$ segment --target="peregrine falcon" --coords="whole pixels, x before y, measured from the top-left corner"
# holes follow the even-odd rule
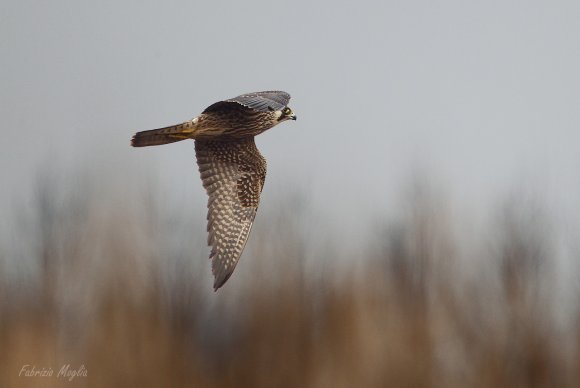
[[[214,290],[217,291],[231,276],[244,248],[256,214],[266,175],[266,161],[255,146],[254,137],[286,120],[296,120],[296,114],[287,106],[291,95],[282,91],[265,91],[241,95],[233,98],[217,102],[206,108],[199,116],[180,124],[163,128],[139,132],[134,135],[131,141],[132,147],[143,147],[171,143],[187,139],[194,139],[197,162],[203,185],[209,197],[207,218],[208,244],[211,248],[212,271],[214,276]]]

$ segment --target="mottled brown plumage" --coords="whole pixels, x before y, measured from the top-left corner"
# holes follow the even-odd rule
[[[287,93],[279,91],[268,91],[247,94],[212,104],[199,115],[191,120],[178,125],[147,131],[137,132],[130,143],[135,147],[165,144],[187,139],[194,139],[197,160],[202,181],[208,195],[208,244],[211,248],[212,271],[214,275],[214,289],[221,287],[232,274],[244,248],[256,214],[266,174],[266,161],[259,152],[254,141],[255,136],[284,121],[297,118],[287,106],[291,96]]]

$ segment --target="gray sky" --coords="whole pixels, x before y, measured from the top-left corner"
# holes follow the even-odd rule
[[[364,221],[389,208],[400,198],[403,185],[415,171],[428,171],[445,189],[460,209],[489,204],[520,183],[540,188],[549,200],[577,219],[580,214],[580,22],[579,1],[376,1],[286,1],[177,1],[155,2],[129,1],[5,1],[0,2],[0,115],[2,119],[0,150],[1,202],[4,210],[30,189],[40,167],[49,163],[66,170],[86,166],[120,177],[122,182],[139,170],[140,176],[158,178],[159,190],[178,201],[206,201],[194,161],[193,142],[143,149],[131,149],[128,142],[133,132],[177,123],[195,116],[212,102],[250,91],[281,89],[292,93],[291,105],[299,121],[285,123],[260,136],[257,142],[270,166],[263,201],[270,204],[279,189],[307,189],[314,207],[325,217],[337,212],[340,220]]]

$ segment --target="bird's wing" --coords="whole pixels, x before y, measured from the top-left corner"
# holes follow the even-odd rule
[[[264,112],[280,110],[284,108],[288,103],[290,99],[290,95],[288,93],[281,91],[265,91],[261,92],[258,92],[241,95],[227,100],[217,102],[205,109],[203,113],[206,113],[224,109],[233,104],[237,104],[256,111]]]
[[[214,275],[214,289],[216,290],[224,284],[232,274],[244,248],[256,214],[262,189],[265,181],[266,169],[266,162],[258,150],[252,137],[235,141],[195,140],[196,156],[203,184],[209,197],[208,204],[208,243],[211,247],[212,271]]]

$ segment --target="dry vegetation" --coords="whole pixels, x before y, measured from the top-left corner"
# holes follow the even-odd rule
[[[555,315],[550,237],[538,212],[506,206],[489,247],[465,271],[466,253],[455,241],[444,207],[426,194],[411,196],[400,220],[379,229],[358,256],[333,264],[341,245],[331,250],[320,242],[314,246],[303,231],[308,218],[295,213],[301,201],[290,201],[275,211],[263,211],[241,265],[229,283],[217,293],[211,293],[205,236],[192,240],[190,235],[204,220],[176,227],[176,218],[161,217],[154,198],[137,197],[131,202],[115,200],[116,195],[86,196],[90,190],[62,194],[47,182],[41,184],[28,221],[16,223],[12,244],[2,251],[0,287],[0,387],[235,387],[577,387],[580,382],[580,326],[569,309],[564,324]],[[89,375],[68,381],[54,377],[62,364],[85,365]],[[54,368],[53,378],[18,376],[23,364]]]

